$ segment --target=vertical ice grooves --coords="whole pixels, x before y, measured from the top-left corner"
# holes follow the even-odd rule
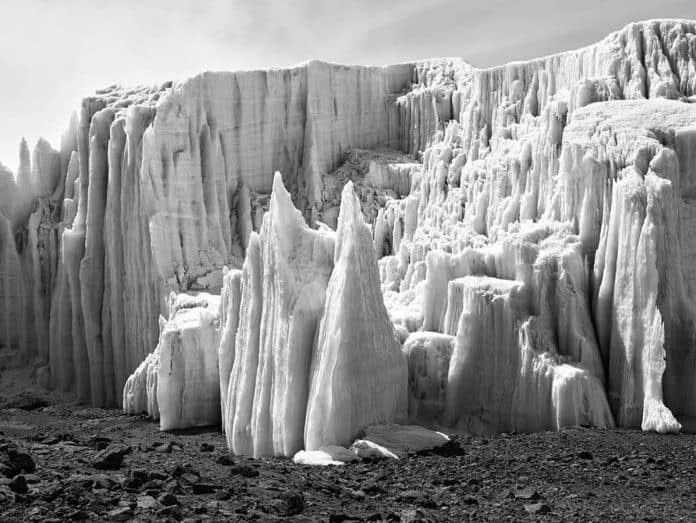
[[[111,88],[83,102],[79,119],[72,123],[59,152],[41,143],[31,156],[24,142],[17,182],[0,195],[2,218],[1,342],[18,350],[24,360],[49,364],[51,382],[98,406],[119,402],[121,384],[158,342],[158,315],[167,313],[167,293],[221,289],[224,265],[239,267],[247,256],[239,292],[240,312],[227,391],[235,415],[227,437],[245,453],[289,453],[302,443],[304,424],[302,389],[288,395],[299,398],[295,405],[277,393],[295,386],[282,380],[283,365],[308,358],[307,338],[321,326],[320,306],[301,290],[313,286],[301,277],[307,259],[282,259],[270,246],[297,255],[278,235],[298,217],[272,227],[267,216],[261,236],[252,234],[268,204],[277,209],[292,198],[310,224],[323,217],[319,204],[326,174],[339,165],[347,148],[396,146],[423,159],[422,167],[410,174],[408,204],[390,196],[380,217],[378,251],[385,294],[402,340],[420,329],[456,334],[472,284],[459,288],[459,277],[520,281],[530,293],[521,325],[497,347],[514,347],[517,370],[540,365],[563,378],[549,386],[555,402],[566,404],[570,394],[594,394],[606,371],[612,405],[620,423],[674,431],[657,389],[676,415],[693,414],[693,311],[692,253],[689,245],[694,179],[691,130],[694,120],[688,99],[695,92],[693,22],[655,21],[629,25],[593,47],[481,71],[456,58],[377,68],[345,67],[316,62],[281,71],[202,74],[178,85],[133,89]],[[646,316],[653,297],[644,295],[634,267],[654,254],[656,270],[640,277],[659,282],[655,305],[660,316]],[[330,233],[311,234],[296,224],[312,242],[311,262],[330,272],[324,257]],[[518,422],[527,426],[583,416],[574,410]],[[537,354],[537,344],[573,362],[567,368]],[[274,189],[273,172],[281,168],[290,194]],[[266,309],[255,302],[248,286],[269,297]],[[676,135],[675,158],[664,145],[671,132]],[[599,421],[606,421],[597,395],[593,395]],[[356,291],[347,280],[335,284],[343,292]],[[372,293],[363,312],[375,312]],[[297,308],[309,316],[287,320]],[[509,419],[490,424],[517,423],[514,411]],[[640,315],[625,317],[627,308],[640,310]],[[465,345],[453,348],[456,363]],[[662,350],[668,366],[660,375]],[[249,362],[237,367],[237,352]],[[520,383],[527,398],[536,393]],[[365,255],[359,263],[374,265]]]

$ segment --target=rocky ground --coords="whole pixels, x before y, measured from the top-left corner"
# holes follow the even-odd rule
[[[456,436],[447,447],[394,460],[369,461],[328,468],[298,466],[284,458],[254,460],[230,456],[218,428],[168,433],[159,432],[157,424],[144,417],[128,417],[117,410],[90,409],[63,398],[32,392],[8,395],[0,391],[0,516],[3,521],[128,520],[219,521],[223,520],[362,521],[572,520],[593,521],[653,520],[693,520],[696,516],[695,435],[663,436],[624,430],[600,431],[582,428],[526,435],[506,434],[489,437]]]

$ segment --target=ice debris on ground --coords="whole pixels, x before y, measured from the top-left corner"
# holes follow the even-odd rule
[[[316,450],[311,451],[303,450],[296,453],[293,458],[293,462],[304,465],[341,465],[366,458],[391,459],[399,459],[410,453],[441,447],[449,442],[450,438],[441,432],[433,431],[420,426],[410,425],[384,424],[366,427],[362,436],[354,441],[349,448],[338,446],[323,446]]]

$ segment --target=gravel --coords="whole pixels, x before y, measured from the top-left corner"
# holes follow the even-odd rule
[[[28,410],[13,408],[0,409],[0,509],[3,521],[64,521],[68,520],[153,521],[281,520],[300,521],[513,521],[556,520],[585,521],[663,520],[692,519],[696,506],[693,487],[696,483],[696,435],[650,435],[631,430],[599,430],[579,428],[533,434],[504,434],[484,437],[459,435],[443,448],[414,454],[399,460],[365,460],[340,467],[304,467],[286,458],[252,459],[230,455],[218,427],[168,433],[160,432],[157,424],[143,416],[128,417],[117,410],[95,409],[64,402]]]

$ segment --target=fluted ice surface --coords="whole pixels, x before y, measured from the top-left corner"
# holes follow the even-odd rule
[[[239,325],[234,343],[234,360],[228,380],[225,427],[228,443],[235,453],[259,456],[276,454],[290,455],[303,447],[305,419],[310,383],[310,371],[315,333],[321,317],[327,285],[333,266],[334,235],[329,232],[312,230],[308,227],[299,211],[294,207],[279,173],[275,176],[269,211],[264,218],[260,234],[252,233],[242,273]],[[232,351],[230,342],[222,351]]]
[[[381,296],[377,263],[371,235],[360,210],[360,204],[353,192],[352,182],[344,186],[335,243],[334,266],[328,285],[323,312],[316,336],[312,360],[311,386],[307,407],[304,442],[306,450],[315,450],[327,445],[347,445],[360,429],[377,423],[394,421],[405,416],[407,408],[406,382],[407,371],[406,360],[396,339]]]
[[[579,423],[631,426],[668,433],[696,415],[695,241],[696,127],[696,25],[690,21],[658,20],[630,24],[590,47],[481,71],[456,57],[383,67],[352,67],[312,62],[288,69],[229,73],[204,73],[185,81],[131,89],[109,87],[84,100],[57,151],[41,140],[32,153],[23,142],[17,174],[0,167],[0,342],[2,363],[45,365],[51,386],[76,392],[79,398],[99,406],[121,403],[126,380],[133,371],[147,391],[153,361],[136,370],[160,342],[159,316],[174,322],[168,302],[169,293],[222,292],[221,323],[204,336],[222,373],[215,407],[234,452],[259,455],[291,454],[307,445],[307,436],[349,444],[348,428],[329,434],[344,421],[352,432],[401,412],[431,426],[484,430],[535,430]],[[356,382],[381,391],[379,400],[351,391],[339,410],[321,394],[338,386],[326,373],[354,376],[349,337],[361,340],[354,354],[371,354],[377,367],[392,362],[383,384],[355,376]],[[350,181],[359,200],[342,206],[360,210],[372,229],[373,258],[367,255],[363,223],[340,224],[338,195]],[[352,241],[357,254],[352,265],[333,255]],[[306,432],[315,418],[338,420]],[[135,394],[137,409],[152,409],[152,403]],[[326,315],[328,295],[338,316]],[[371,353],[364,340],[381,340]]]
[[[192,294],[172,294],[169,298],[169,320],[160,317],[160,334],[158,344],[127,380],[123,390],[123,409],[130,414],[147,413],[155,419],[159,419],[161,431],[220,424],[220,379],[217,349],[220,342],[219,315],[221,298],[205,293]]]
[[[236,453],[258,456],[291,455],[302,449],[314,450],[331,445],[348,446],[360,429],[370,424],[393,421],[406,413],[406,364],[381,298],[375,253],[369,229],[364,221],[350,183],[345,186],[337,232],[310,229],[294,206],[278,172],[275,177],[269,210],[264,218],[260,234],[252,233],[241,273],[231,272],[226,276],[224,337],[220,347],[221,370],[230,368],[229,375],[220,377],[222,386],[226,391],[223,423],[229,446]],[[231,336],[236,323],[236,338]]]

